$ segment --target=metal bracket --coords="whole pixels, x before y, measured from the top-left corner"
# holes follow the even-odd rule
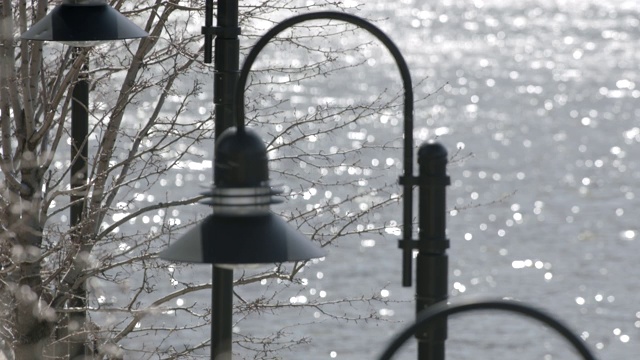
[[[201,26],[201,33],[205,36],[204,59],[204,63],[208,64],[212,63],[213,53],[213,38],[217,36],[224,38],[231,38],[229,39],[237,38],[237,36],[241,34],[241,29],[238,27],[227,27],[205,26]]]
[[[413,176],[401,175],[403,176],[399,176],[399,181],[398,181],[400,185],[413,185],[411,186],[419,185],[418,177]]]
[[[433,238],[429,238],[425,239],[421,239],[418,245],[418,251],[433,254],[441,254],[445,253],[448,248],[450,247],[450,243],[449,239]]]

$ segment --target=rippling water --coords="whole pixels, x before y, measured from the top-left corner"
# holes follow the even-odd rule
[[[358,13],[374,19],[398,44],[411,66],[417,85],[416,136],[420,141],[438,138],[457,159],[449,168],[453,186],[448,187],[451,296],[489,295],[516,298],[541,307],[561,317],[585,339],[600,359],[623,360],[635,358],[640,351],[640,278],[635,269],[640,231],[637,212],[640,207],[639,181],[640,99],[640,42],[640,8],[635,1],[497,1],[400,1],[368,2]],[[295,336],[307,336],[312,342],[279,353],[285,359],[367,359],[381,352],[388,339],[414,317],[413,289],[400,288],[400,253],[396,245],[395,229],[388,227],[388,236],[347,239],[331,250],[326,259],[307,268],[302,277],[307,285],[289,298],[290,305],[316,298],[329,300],[375,294],[392,301],[388,305],[374,304],[372,309],[359,305],[338,307],[334,310],[350,315],[373,311],[388,321],[337,322],[311,309],[247,317],[235,329],[239,334],[270,333],[285,326]],[[558,337],[534,323],[501,314],[464,315],[451,320],[447,349],[449,359],[576,359]],[[368,61],[364,68],[353,70],[358,89],[375,94],[400,82],[384,55],[379,61]],[[360,129],[351,129],[345,144],[370,136],[398,141],[400,127],[397,119],[383,118]],[[209,178],[210,164],[201,169],[193,165],[187,175],[169,176],[169,186]],[[379,163],[391,167],[399,162],[400,151],[367,159],[375,168]],[[332,98],[344,84],[332,83],[308,91]],[[300,106],[312,104],[301,87],[293,92],[292,104]],[[239,295],[261,294],[263,286],[239,288]],[[300,193],[301,198],[332,195],[317,189]],[[400,221],[398,212],[387,211],[380,222]],[[415,346],[408,346],[398,358],[415,359]],[[192,276],[206,279],[209,275],[206,267],[195,267]],[[399,174],[379,171],[392,183]],[[208,293],[195,301],[209,303]],[[346,176],[359,169],[344,169]]]
[[[449,220],[451,286],[452,296],[494,295],[517,298],[542,307],[566,320],[603,359],[630,359],[640,352],[640,284],[635,267],[640,229],[637,221],[640,143],[639,70],[640,7],[633,1],[405,1],[368,4],[363,11],[375,18],[388,18],[377,23],[397,41],[416,77],[430,77],[419,90],[427,93],[446,83],[445,90],[418,104],[416,136],[427,140],[437,135],[453,154],[458,149],[472,157],[450,166],[449,206],[454,209]],[[551,359],[573,358],[565,344],[537,325],[508,315],[467,315],[452,320],[447,351],[451,359],[502,358]],[[309,274],[310,282],[336,297],[380,289],[392,299],[411,300],[411,290],[399,288],[399,254],[393,241],[351,244],[332,250],[321,268],[323,281]],[[392,323],[340,324],[329,320],[306,328],[314,343],[283,357],[306,359],[361,359],[377,354],[391,335],[413,317],[412,303],[396,303],[377,310]],[[256,328],[280,319],[256,318]],[[400,358],[416,358],[409,347]]]

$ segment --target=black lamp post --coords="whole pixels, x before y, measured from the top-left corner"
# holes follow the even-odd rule
[[[22,40],[51,41],[64,43],[74,47],[74,58],[79,52],[81,47],[89,47],[108,41],[147,37],[148,33],[129,20],[103,0],[65,0],[20,36]],[[88,140],[88,117],[89,95],[88,65],[86,61],[83,65],[72,93],[73,102],[71,112],[71,190],[86,186],[87,176]],[[80,191],[71,193],[70,221],[72,227],[80,222],[82,216],[84,195]]]
[[[417,312],[447,297],[447,255],[448,241],[444,236],[444,213],[445,201],[444,190],[449,181],[445,168],[447,157],[446,150],[439,144],[429,144],[422,146],[419,152],[421,168],[420,176],[413,177],[413,93],[409,69],[399,50],[390,38],[374,25],[359,17],[339,12],[316,12],[293,17],[278,24],[259,39],[246,58],[235,85],[235,108],[229,109],[227,101],[220,105],[226,113],[225,122],[216,121],[216,125],[229,126],[228,116],[233,116],[236,128],[228,128],[221,132],[216,142],[214,169],[214,189],[208,193],[214,213],[163,252],[161,259],[214,264],[212,343],[212,360],[231,359],[231,284],[216,288],[216,269],[244,264],[301,260],[322,256],[321,252],[313,248],[298,235],[288,229],[283,221],[268,211],[268,205],[273,202],[268,181],[266,150],[259,136],[244,127],[244,89],[253,62],[267,43],[283,30],[302,22],[321,19],[339,20],[353,24],[368,31],[382,42],[390,52],[399,67],[404,89],[404,174],[400,179],[403,189],[403,239],[398,242],[403,252],[403,286],[411,286],[411,275],[413,251],[418,249],[417,300]],[[418,358],[422,360],[438,360],[444,358],[444,341],[446,337],[446,320],[417,335],[420,342]],[[421,186],[420,240],[413,240],[413,186]],[[206,26],[202,29],[205,35],[215,34],[219,36],[230,33],[237,37],[239,31],[232,29],[210,28]],[[227,86],[214,86],[215,90],[229,89],[233,81],[221,81],[226,71],[220,71],[216,65],[216,81]],[[219,54],[216,42],[216,61],[228,62],[228,54]],[[220,96],[214,95],[218,116]],[[225,293],[216,295],[217,290]],[[206,20],[209,25],[211,16]],[[224,319],[217,319],[217,314]]]
[[[215,139],[219,138],[223,131],[232,126],[233,120],[234,91],[238,73],[240,52],[239,47],[239,39],[240,29],[238,25],[239,10],[238,0],[218,0],[217,5],[216,26],[213,26],[213,12],[214,0],[205,0],[205,24],[202,28],[202,32],[205,36],[204,63],[211,63],[213,46],[215,36],[215,53],[214,66],[215,72],[213,85],[215,112]],[[232,296],[233,286],[233,269],[212,265],[212,353],[212,358],[225,359],[230,359],[232,347],[232,316],[233,300]]]
[[[137,26],[103,0],[65,0],[20,36],[22,40],[54,41],[73,46],[74,60],[79,54],[82,47],[90,47],[108,41],[148,37],[148,33]],[[84,199],[86,192],[84,188],[87,184],[88,173],[87,169],[89,122],[89,94],[88,61],[84,62],[72,92],[71,117],[71,154],[70,187],[72,191],[70,198],[70,226],[74,228],[81,223],[84,210]],[[68,306],[82,308],[86,306],[86,291],[83,285],[70,301]],[[85,319],[84,314],[77,314],[77,321],[83,325]],[[78,234],[73,232],[71,241],[79,243]],[[74,270],[78,271],[77,264],[74,264]]]
[[[148,37],[148,33],[129,20],[103,0],[65,0],[20,36],[22,40],[51,41],[64,43],[74,47],[74,58],[78,54],[82,47],[89,47],[108,41]],[[85,61],[71,95],[73,99],[71,111],[71,189],[81,189],[87,182],[88,134],[89,122],[88,118],[89,96],[88,65]],[[72,227],[80,222],[83,211],[83,190],[71,192],[70,223]]]
[[[65,0],[20,36],[24,40],[61,42],[75,47],[74,56],[78,54],[81,47],[90,47],[103,42],[125,39],[142,38],[148,36],[148,33],[129,20],[103,0]],[[71,188],[75,189],[86,185],[87,175],[86,163],[88,155],[88,146],[87,142],[88,128],[89,84],[87,74],[88,66],[85,61],[73,90],[71,133],[72,142],[71,153]],[[83,205],[80,200],[85,197],[75,192],[71,197],[71,226],[77,225],[81,217]]]

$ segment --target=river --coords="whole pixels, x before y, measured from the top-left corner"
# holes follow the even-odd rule
[[[354,13],[371,18],[396,41],[412,69],[419,101],[416,105],[416,137],[420,142],[437,138],[453,156],[449,171],[453,184],[448,188],[451,297],[493,296],[519,299],[558,316],[583,337],[599,359],[628,360],[640,354],[640,277],[634,267],[637,260],[640,226],[638,221],[640,169],[640,71],[640,8],[635,1],[578,0],[534,1],[498,0],[370,1]],[[282,299],[289,309],[242,318],[234,329],[239,335],[270,334],[283,329],[282,344],[304,337],[306,343],[279,351],[278,358],[311,360],[338,359],[369,359],[380,353],[391,337],[414,318],[413,289],[400,287],[400,255],[391,221],[401,221],[397,207],[380,213],[387,231],[380,235],[348,237],[330,249],[326,258],[305,268],[303,285]],[[513,315],[485,313],[453,317],[449,323],[448,359],[578,359],[564,342],[548,329]],[[374,93],[400,83],[393,66],[368,62],[372,69],[355,69],[359,89]],[[345,317],[375,314],[383,320],[336,321],[314,309],[296,308],[295,304],[364,296],[379,296],[390,303],[379,302],[344,304],[328,309]],[[351,140],[366,135],[398,141],[401,119],[389,120],[385,128],[375,121],[350,130]],[[392,155],[380,153],[365,161],[388,164],[387,169],[378,168],[373,175],[386,174],[383,182],[396,182],[400,150],[393,150]],[[267,295],[273,285],[255,284],[237,289],[240,297]],[[303,108],[312,102],[300,88],[292,102]],[[332,97],[342,84],[334,81],[317,91]],[[415,359],[415,344],[408,344],[396,358]],[[194,267],[190,277],[206,279],[209,273],[206,266]],[[210,295],[205,291],[193,301],[208,304]],[[238,359],[252,353],[236,345]],[[175,343],[192,340],[183,334]],[[362,85],[365,79],[371,79],[371,85]]]

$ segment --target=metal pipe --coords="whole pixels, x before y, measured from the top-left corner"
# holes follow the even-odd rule
[[[234,107],[235,103],[235,89],[239,74],[239,39],[240,29],[238,26],[238,0],[222,0],[218,2],[217,17],[217,25],[213,31],[216,33],[214,65],[215,70],[214,83],[215,125],[216,140],[224,130],[235,125]]]
[[[212,306],[212,314],[211,333],[212,339],[211,360],[231,360],[232,356],[232,321],[233,299],[233,270],[225,269],[214,266],[213,271]]]
[[[82,66],[72,93],[71,118],[71,184],[72,194],[70,198],[72,204],[70,207],[70,223],[72,228],[79,224],[82,217],[84,204],[83,200],[84,196],[84,191],[76,190],[85,186],[87,182],[88,134],[89,123],[88,118],[89,95],[88,66],[86,61]],[[73,50],[77,53],[80,49],[77,48]]]
[[[88,155],[89,113],[88,114],[89,98],[88,58],[82,66],[72,92],[71,117],[71,157],[70,186],[71,190],[70,201],[70,224],[71,230],[70,234],[72,243],[81,246],[83,242],[80,226],[84,217],[85,198],[88,173],[87,161]],[[82,309],[86,308],[86,285],[83,281],[80,286],[72,291],[72,295],[67,303],[67,307]],[[68,354],[73,357],[82,354],[86,355],[87,350],[84,346],[84,341],[78,342],[69,338],[62,342]],[[81,328],[85,327],[87,313],[83,310],[67,314],[66,325],[68,330],[72,323],[76,323]],[[78,57],[82,49],[75,46],[73,50],[74,59]],[[73,267],[75,271],[79,271],[80,265],[74,261]]]

